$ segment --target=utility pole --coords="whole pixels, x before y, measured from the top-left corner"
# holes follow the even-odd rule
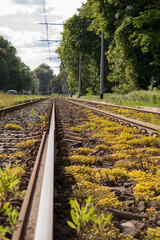
[[[60,94],[60,85],[58,81],[58,97]]]
[[[103,99],[103,89],[104,75],[104,32],[102,32],[101,37],[101,55],[100,70],[100,99]]]
[[[80,52],[79,61],[79,85],[78,92],[79,90],[78,96],[80,99],[81,95],[81,54]]]

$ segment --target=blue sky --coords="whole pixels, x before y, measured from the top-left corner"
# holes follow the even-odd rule
[[[17,54],[25,64],[27,64],[32,70],[42,63],[49,64],[56,74],[58,74],[59,68],[58,69],[59,60],[53,60],[51,63],[49,60],[48,47],[46,42],[40,42],[39,40],[46,39],[46,32],[45,25],[38,24],[44,22],[44,18],[42,0],[5,0],[1,2],[0,15],[0,33],[4,38],[8,40],[15,46],[17,50]],[[80,8],[82,4],[88,0],[46,0],[47,16],[48,22],[57,23],[62,23],[72,16],[77,12],[77,8]],[[49,39],[61,39],[62,26],[49,26]],[[55,51],[58,46],[58,43],[50,44],[51,57],[56,59],[57,55]]]

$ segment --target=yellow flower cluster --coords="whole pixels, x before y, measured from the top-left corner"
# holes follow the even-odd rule
[[[21,151],[18,151],[14,153],[13,156],[14,157],[20,159],[26,156],[26,154],[25,153]]]
[[[24,128],[20,126],[15,124],[8,124],[4,126],[6,127],[4,128],[14,130],[20,130]]]
[[[141,136],[140,138],[129,140],[128,143],[129,144],[133,146],[140,146],[144,147],[142,146],[146,147],[144,146],[149,147],[158,147],[160,144],[160,137],[146,136]]]
[[[159,240],[160,238],[160,227],[155,228],[154,229],[152,228],[148,228],[147,231],[147,238],[145,239],[150,240]]]
[[[36,141],[36,139],[32,139],[32,140],[25,141],[17,144],[16,147],[17,148],[32,148],[34,144]]]
[[[71,163],[72,162],[78,162],[83,163],[87,165],[90,164],[94,164],[96,162],[96,158],[94,156],[90,156],[78,155],[74,155],[70,156]]]
[[[156,199],[155,197],[160,194],[160,176],[156,174],[147,173],[143,171],[139,170],[135,170],[133,171],[128,173],[128,175],[132,181],[134,181],[136,184],[134,188],[133,187],[134,192],[135,193],[133,193],[137,200],[141,200],[142,199],[146,201],[150,201],[154,198]]]
[[[76,149],[81,153],[79,154],[82,154],[86,155],[92,152],[92,149],[88,148],[84,148],[80,147]]]
[[[65,171],[66,173],[70,173],[73,174],[76,180],[76,182],[81,182],[82,178],[84,180],[90,181],[93,181],[94,178],[96,173],[98,172],[98,169],[94,168],[91,168],[84,165],[80,166],[79,165],[77,166],[73,166],[65,167]]]
[[[157,116],[154,114],[150,113],[146,113],[133,110],[129,109],[120,108],[108,106],[105,109],[103,104],[103,107],[102,105],[98,105],[98,107],[102,109],[102,107],[104,111],[105,110],[107,109],[108,112],[113,112],[113,113],[122,115],[122,116],[138,120],[139,121],[141,121],[156,125],[160,126],[160,120],[159,116]]]
[[[121,168],[117,167],[118,168],[108,169],[102,170],[100,171],[102,175],[103,179],[107,179],[105,180],[109,179],[113,180],[123,178],[123,179],[127,179],[128,177],[128,176],[127,172],[125,168]]]
[[[77,183],[77,189],[74,190],[74,195],[79,198],[84,199],[85,199],[89,196],[91,196],[94,204],[95,205],[100,209],[103,209],[104,207],[113,208],[117,208],[117,209],[121,208],[122,204],[118,199],[117,197],[112,194],[108,187],[101,186],[101,185],[96,183],[92,183],[88,181],[82,180],[82,181]]]
[[[95,149],[100,150],[108,150],[110,148],[108,146],[104,145],[100,144],[102,145],[97,145],[93,148]]]

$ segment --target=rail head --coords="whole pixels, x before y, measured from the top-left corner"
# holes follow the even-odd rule
[[[36,227],[35,231],[34,240],[52,240],[53,238],[53,205],[54,195],[53,197],[54,191],[54,140],[55,120],[55,113],[54,102],[53,104],[52,113],[49,134],[48,146],[47,151],[46,160],[43,179],[42,187],[41,192],[40,201],[37,219]]]

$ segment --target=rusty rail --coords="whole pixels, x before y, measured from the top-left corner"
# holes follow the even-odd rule
[[[4,114],[7,112],[11,112],[15,110],[17,110],[30,105],[40,102],[45,100],[47,99],[40,98],[42,99],[37,99],[32,101],[28,101],[24,103],[19,104],[9,107],[5,107],[7,108],[0,109],[0,117],[3,113]]]
[[[83,102],[90,103],[94,105],[97,105],[98,104],[110,107],[121,108],[131,110],[137,111],[139,112],[150,113],[158,115],[160,115],[160,113],[158,110],[157,112],[149,110],[146,110],[138,108],[129,107],[116,105],[114,104],[108,104],[104,102],[91,101],[87,100],[77,99],[70,98],[66,98],[66,99],[79,102]]]
[[[52,105],[50,112],[52,111],[51,119],[51,123],[49,132],[49,136],[47,131],[44,132],[42,138],[34,166],[29,183],[27,188],[25,197],[21,208],[20,213],[16,227],[11,240],[21,240],[36,239],[40,240],[41,239],[45,240],[53,239],[53,200],[54,182],[53,178],[54,168],[53,166],[54,162],[54,105]],[[39,227],[39,218],[44,220],[43,225]],[[48,178],[49,174],[48,172],[49,171],[53,174],[49,180]],[[47,220],[47,214],[51,216]],[[41,205],[43,208],[43,213],[41,210]],[[48,194],[50,192],[50,197]],[[50,203],[48,207],[48,202]],[[46,173],[46,169],[48,170]],[[47,195],[46,193],[47,188]]]
[[[97,108],[92,107],[84,104],[79,103],[66,99],[65,100],[65,101],[71,104],[72,104],[86,108],[96,113],[109,117],[111,120],[116,121],[117,121],[122,125],[126,124],[127,125],[133,127],[131,128],[136,128],[140,130],[141,133],[152,135],[159,135],[160,131],[160,127],[146,123],[139,121],[135,120],[125,117],[115,114],[104,111]]]
[[[40,146],[36,159],[33,170],[28,186],[24,200],[22,206],[19,217],[18,222],[16,226],[16,228],[13,235],[12,240],[22,240],[23,238],[23,232],[24,226],[26,223],[27,215],[29,214],[29,210],[31,202],[31,198],[33,197],[33,190],[36,179],[38,172],[39,167],[41,163],[42,155],[44,148],[46,140],[46,132],[44,132],[41,142]]]

